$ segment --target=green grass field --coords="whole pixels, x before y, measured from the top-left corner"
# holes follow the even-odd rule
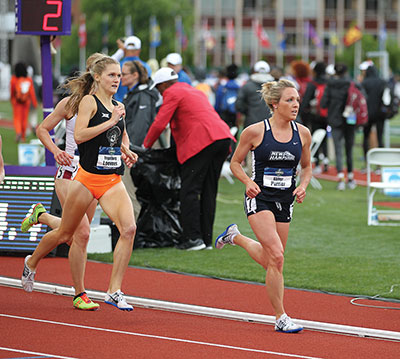
[[[392,284],[400,283],[400,267],[398,261],[400,250],[399,230],[395,227],[368,227],[366,216],[366,188],[358,187],[353,191],[337,192],[333,182],[322,181],[322,192],[309,187],[307,200],[301,205],[296,204],[285,257],[285,285],[291,287],[317,290],[331,292],[372,296],[379,293],[387,292]],[[149,268],[156,268],[172,271],[201,274],[208,276],[260,282],[264,282],[265,271],[253,261],[242,248],[234,246],[228,246],[221,250],[186,252],[171,248],[147,249],[136,249],[129,264]],[[218,196],[216,219],[214,229],[214,236],[223,231],[227,225],[233,222],[237,223],[242,233],[254,238],[243,212],[242,203],[243,186],[237,182],[233,185],[222,179]],[[111,254],[95,254],[89,258],[104,261],[112,261]],[[400,287],[386,297],[400,299]]]
[[[12,165],[18,165],[18,147],[15,141],[15,132],[13,128],[3,127],[0,126],[0,134],[2,137],[3,146],[2,147],[2,152],[5,164]],[[12,110],[10,102],[0,102],[0,120],[5,121],[10,125],[12,125]],[[26,137],[26,142],[28,142],[32,139],[36,138],[33,133]]]
[[[353,191],[336,192],[335,182],[321,181],[324,189],[320,191],[309,186],[305,202],[300,205],[296,204],[285,256],[285,285],[291,287],[357,295],[365,295],[369,296],[388,292],[392,285],[400,283],[400,266],[399,262],[400,244],[399,227],[367,227],[367,208],[366,188],[359,186]],[[264,283],[265,271],[251,259],[243,249],[235,246],[228,246],[221,250],[186,252],[172,248],[138,249],[134,251],[130,264],[136,266],[225,278]],[[242,233],[251,237],[253,235],[243,211],[243,185],[236,180],[234,185],[230,185],[225,179],[221,179],[217,203],[217,210],[213,236],[219,235],[230,223],[237,223]],[[14,131],[0,128],[3,139],[3,155],[7,164],[17,164],[17,150],[14,141]],[[362,133],[356,134],[356,145],[354,150],[355,168],[363,168],[361,145]],[[90,259],[112,262],[112,254],[89,254]],[[400,299],[400,285],[384,297]],[[4,116],[10,109],[8,104],[0,103],[0,113]],[[392,146],[400,147],[399,136],[391,139]],[[392,124],[400,127],[400,121],[398,117]],[[381,201],[386,199],[381,195]]]

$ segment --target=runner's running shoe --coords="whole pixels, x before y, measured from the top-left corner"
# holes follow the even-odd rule
[[[303,328],[302,326],[295,324],[289,316],[285,313],[277,320],[276,319],[275,327],[275,331],[287,333],[295,333],[299,332],[304,329]]]
[[[37,203],[33,209],[33,210],[32,214],[26,217],[21,224],[21,231],[25,233],[26,232],[34,225],[38,224],[39,223],[38,218],[41,213],[45,213],[47,211],[41,203]]]
[[[24,261],[24,266],[23,273],[21,279],[22,286],[25,291],[28,292],[32,292],[34,283],[34,277],[36,272],[31,270],[28,266],[27,264],[27,260],[31,257],[31,255],[27,255]]]
[[[99,308],[99,304],[94,302],[88,297],[86,292],[84,292],[76,296],[73,300],[73,306],[78,309],[83,310],[88,310],[93,311],[98,309]]]
[[[124,293],[119,290],[111,294],[107,293],[105,297],[105,303],[110,304],[121,310],[129,311],[133,311],[133,306],[129,305],[124,297]]]
[[[240,233],[236,224],[230,224],[223,233],[218,236],[215,242],[215,248],[220,249],[221,249],[227,244],[229,244],[234,245],[234,244],[233,240],[236,235],[240,234]]]

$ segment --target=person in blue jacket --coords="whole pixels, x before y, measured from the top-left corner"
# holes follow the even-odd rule
[[[221,81],[220,85],[217,87],[216,94],[215,109],[222,119],[228,124],[230,128],[237,126],[237,112],[235,106],[240,86],[236,80],[238,73],[238,67],[234,64],[230,64],[232,65],[227,66],[226,71],[227,81]]]
[[[180,54],[178,53],[169,53],[166,58],[167,66],[173,69],[178,75],[178,82],[182,82],[187,83],[190,85],[192,85],[191,79],[187,73],[183,68],[182,63],[182,58]]]

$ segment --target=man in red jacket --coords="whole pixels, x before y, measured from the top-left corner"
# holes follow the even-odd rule
[[[143,142],[144,148],[150,148],[168,124],[170,124],[172,136],[176,145],[177,159],[180,164],[181,184],[180,196],[181,208],[181,223],[183,230],[181,242],[178,248],[189,250],[199,250],[205,248],[212,249],[212,230],[214,221],[219,177],[223,163],[229,153],[232,136],[228,126],[219,116],[209,102],[205,94],[185,83],[177,82],[178,76],[172,68],[161,68],[154,74],[152,87],[156,86],[163,98],[163,103]]]

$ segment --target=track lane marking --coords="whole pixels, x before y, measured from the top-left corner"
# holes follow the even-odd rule
[[[18,316],[11,315],[0,313],[0,317],[30,321],[48,324],[64,326],[76,328],[92,330],[113,333],[118,334],[122,334],[140,337],[163,340],[172,341],[191,344],[201,345],[226,349],[238,350],[242,351],[266,354],[296,358],[303,359],[322,359],[324,358],[306,356],[294,354],[277,352],[257,349],[233,346],[199,341],[177,338],[147,334],[104,328],[80,325],[71,323],[59,322],[48,320]]]
[[[50,354],[42,353],[38,352],[28,351],[20,349],[17,349],[5,347],[0,347],[0,350],[9,351],[19,353],[29,354],[36,355],[40,355],[45,358],[50,358],[69,359],[77,359],[79,358],[61,356]]]

